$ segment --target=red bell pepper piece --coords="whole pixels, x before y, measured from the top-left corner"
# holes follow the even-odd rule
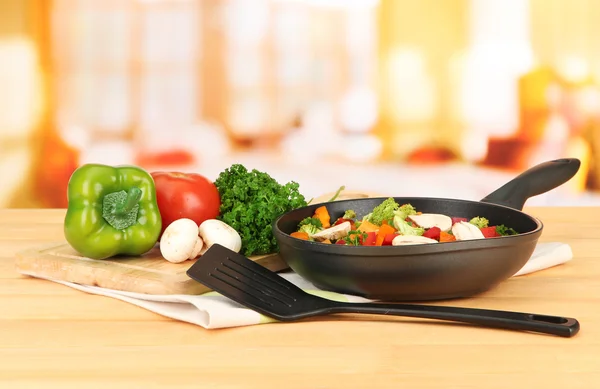
[[[459,222],[468,222],[468,220],[467,218],[459,217],[451,217],[452,223],[452,225]]]
[[[434,226],[434,227],[429,228],[428,230],[424,232],[423,236],[428,238],[437,240],[438,242],[440,239],[440,232],[441,232],[440,228]]]
[[[373,232],[368,232],[366,233],[367,235],[366,239],[364,239],[363,244],[365,246],[374,246],[376,241],[376,237],[377,235],[375,231],[371,231]]]
[[[342,239],[338,240],[337,240],[335,244],[344,245],[346,244],[346,241]]]
[[[382,245],[383,246],[392,245],[392,242],[395,237],[399,235],[398,233],[393,233],[389,234],[386,234],[383,240]]]
[[[480,228],[480,229],[486,239],[487,238],[496,237],[501,236],[497,231],[495,226],[490,226],[488,227]]]

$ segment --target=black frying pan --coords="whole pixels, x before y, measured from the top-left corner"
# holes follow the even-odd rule
[[[321,289],[363,296],[367,298],[394,301],[411,301],[438,300],[471,296],[486,291],[512,276],[523,267],[532,254],[543,229],[542,221],[523,212],[522,208],[528,198],[550,191],[571,179],[579,169],[580,161],[576,159],[560,159],[541,164],[529,169],[484,198],[480,202],[443,198],[395,197],[399,204],[411,203],[418,211],[425,213],[440,213],[450,216],[471,218],[477,216],[489,218],[490,225],[503,224],[516,230],[520,234],[502,237],[441,243],[404,246],[349,246],[321,243],[293,238],[289,234],[294,231],[301,220],[312,215],[317,207],[326,205],[333,221],[349,209],[355,210],[359,219],[383,201],[386,197],[347,200],[309,205],[289,212],[281,216],[274,222],[273,231],[279,245],[281,257],[291,269]]]

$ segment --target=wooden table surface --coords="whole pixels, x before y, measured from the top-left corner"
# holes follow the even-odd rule
[[[600,252],[600,208],[525,208],[527,212],[541,218],[546,225],[541,240],[568,242],[574,251],[574,259],[566,264],[529,275],[508,280],[492,291],[475,298],[443,303],[449,305],[523,311],[575,317],[581,322],[581,331],[575,338],[569,338],[475,327],[415,319],[351,315],[308,320],[296,323],[278,323],[230,329],[210,330],[166,318],[119,300],[88,294],[51,282],[23,277],[13,270],[15,252],[43,243],[62,239],[62,210],[0,210],[0,388],[110,388],[114,389],[189,388],[365,388],[377,387],[404,388],[583,388],[590,389],[600,387]]]

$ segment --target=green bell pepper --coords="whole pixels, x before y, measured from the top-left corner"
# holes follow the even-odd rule
[[[118,255],[141,255],[153,248],[160,236],[162,224],[161,217],[157,202],[154,180],[148,172],[136,166],[111,166],[99,164],[86,164],[75,170],[68,183],[68,206],[64,222],[64,234],[69,244],[82,255],[95,259],[104,259]]]

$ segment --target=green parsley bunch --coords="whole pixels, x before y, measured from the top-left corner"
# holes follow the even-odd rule
[[[234,164],[222,172],[214,182],[219,192],[221,200],[220,213],[217,218],[234,228],[240,235],[242,242],[240,253],[246,256],[268,254],[278,252],[278,246],[272,230],[272,224],[277,217],[289,211],[307,205],[305,198],[299,191],[299,184],[293,181],[281,185],[276,180],[266,173],[254,169],[250,171],[244,166],[240,164]]]

